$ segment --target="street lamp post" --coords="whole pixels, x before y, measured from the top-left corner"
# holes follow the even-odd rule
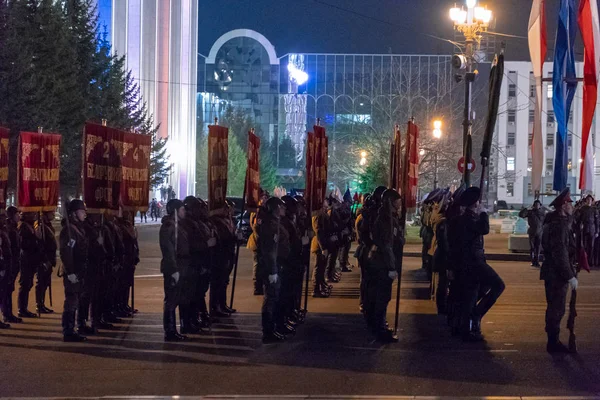
[[[463,154],[465,161],[465,167],[471,160],[471,146],[468,145],[471,134],[472,120],[471,97],[472,91],[472,83],[475,79],[477,72],[473,72],[474,56],[474,43],[480,44],[481,38],[481,33],[486,32],[492,16],[492,12],[482,7],[477,7],[477,0],[466,0],[466,9],[463,7],[454,7],[450,9],[450,17],[454,24],[454,28],[464,34],[466,47],[465,54],[457,55],[453,57],[453,66],[458,69],[465,70],[465,104],[463,116]],[[470,168],[464,167],[463,181],[468,188],[470,185]]]
[[[433,190],[437,189],[438,185],[438,152],[437,149],[434,153],[434,179]],[[433,137],[439,140],[441,138],[442,134],[441,128],[443,123],[439,120],[435,120],[433,123],[434,128],[433,131]]]

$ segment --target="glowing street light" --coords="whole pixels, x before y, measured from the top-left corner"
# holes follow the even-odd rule
[[[296,67],[293,63],[289,63],[288,66],[288,70],[291,78],[295,81],[297,85],[302,85],[308,81],[308,74],[305,72]]]
[[[359,164],[362,166],[365,166],[367,162],[367,152],[365,151],[361,151],[360,156],[361,157],[360,160]]]
[[[441,126],[442,128],[442,121],[438,120],[434,120],[436,121],[433,121],[433,127],[434,127],[433,131],[433,135],[436,139],[440,139],[442,135]]]

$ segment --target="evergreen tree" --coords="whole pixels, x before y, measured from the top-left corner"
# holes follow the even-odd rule
[[[228,142],[228,179],[227,192],[228,196],[242,197],[243,193],[247,166],[247,155],[240,145],[236,136],[230,132]]]
[[[387,186],[389,179],[389,164],[380,158],[375,158],[369,162],[369,165],[367,165],[363,172],[359,174],[359,192],[364,193],[368,193],[375,189],[378,186],[382,185]]]
[[[196,196],[204,199],[208,199],[208,186],[207,182],[208,176],[208,144],[207,135],[202,131],[198,131],[196,139]]]
[[[277,176],[277,171],[275,163],[270,144],[265,141],[261,142],[260,155],[260,184],[262,188],[272,194],[274,189],[279,183]]]
[[[238,142],[242,149],[247,149],[247,136],[250,129],[255,128],[255,122],[252,116],[247,114],[247,113],[243,108],[239,107],[234,108],[234,106],[228,105],[221,117],[218,124],[229,128],[230,135],[236,136]],[[255,132],[256,134],[260,136],[260,132]]]
[[[286,135],[279,146],[279,168],[296,168],[298,164],[296,157],[296,149],[291,139]]]

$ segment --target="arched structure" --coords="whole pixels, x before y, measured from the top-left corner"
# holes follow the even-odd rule
[[[216,40],[212,47],[206,60],[206,64],[213,64],[216,62],[217,54],[223,45],[229,41],[236,38],[243,37],[253,39],[260,43],[264,47],[269,57],[270,65],[279,65],[279,60],[277,57],[274,46],[271,43],[265,36],[253,30],[247,29],[235,29],[224,34]]]

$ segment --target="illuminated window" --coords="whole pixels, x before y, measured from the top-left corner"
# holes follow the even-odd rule
[[[515,169],[515,157],[507,157],[507,171],[514,171]]]

